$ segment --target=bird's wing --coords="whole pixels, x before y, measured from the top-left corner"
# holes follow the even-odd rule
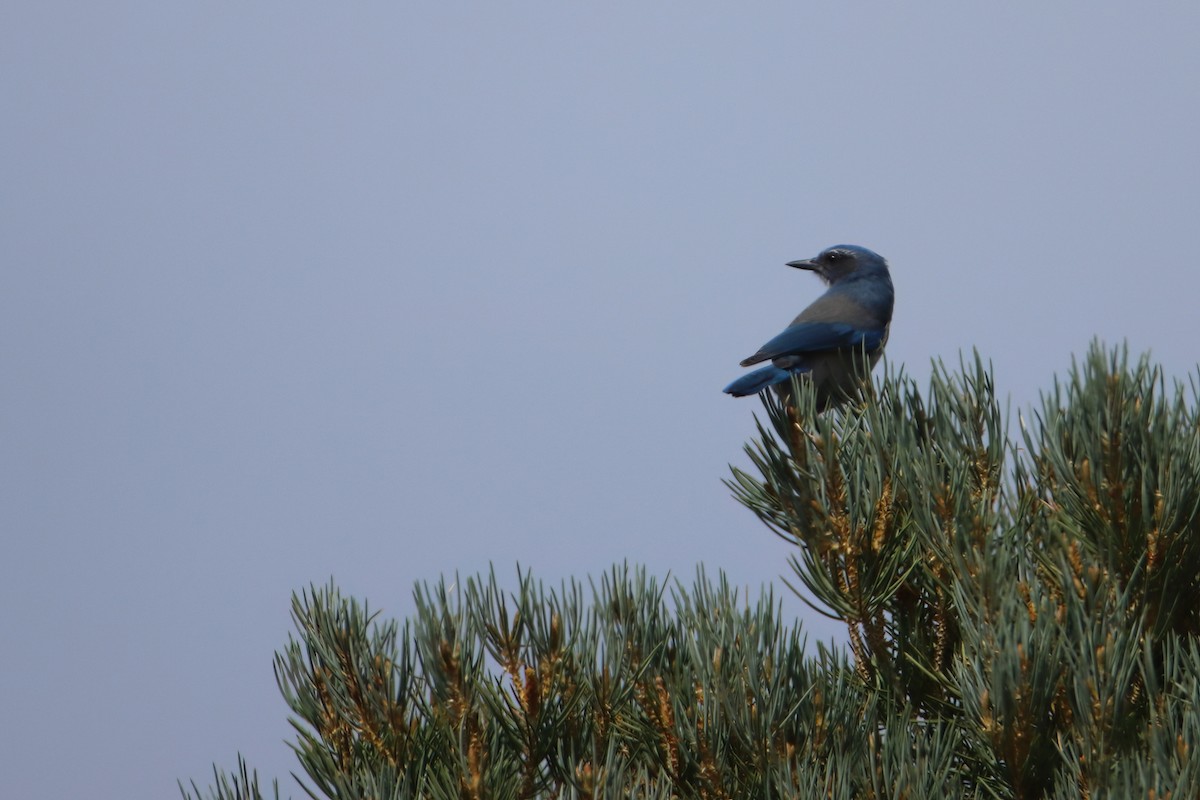
[[[885,337],[886,326],[878,328],[863,328],[847,323],[825,322],[805,322],[791,325],[760,348],[758,352],[742,361],[741,366],[748,366],[781,356],[807,354],[844,348],[865,346],[868,351],[876,349]]]

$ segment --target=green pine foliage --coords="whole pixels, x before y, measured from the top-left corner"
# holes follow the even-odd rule
[[[770,589],[754,599],[700,569],[693,581],[660,583],[640,569],[618,565],[595,581],[547,587],[525,572],[507,592],[493,574],[417,587],[415,617],[403,623],[383,619],[330,584],[297,594],[292,611],[297,633],[275,659],[277,683],[292,715],[302,791],[312,798],[1023,798],[1196,798],[1200,787],[1200,418],[1195,385],[1169,387],[1150,360],[1096,346],[1012,433],[996,398],[990,370],[977,356],[954,373],[938,364],[926,392],[903,374],[888,372],[845,409],[817,416],[811,392],[798,385],[794,408],[767,397],[757,436],[747,447],[752,469],[734,469],[728,483],[735,497],[794,547],[790,585],[817,609],[846,623],[848,650],[807,649],[799,627],[785,621]],[[186,798],[260,798],[258,778],[240,761],[235,774],[215,772],[211,788],[180,787]]]

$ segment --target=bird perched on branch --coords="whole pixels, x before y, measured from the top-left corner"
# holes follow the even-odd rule
[[[847,400],[881,356],[888,337],[893,308],[894,292],[886,259],[871,250],[853,245],[834,245],[813,258],[789,262],[787,266],[814,271],[830,288],[799,314],[787,328],[741,362],[742,367],[770,360],[771,364],[744,375],[727,386],[723,391],[736,397],[752,395],[772,387],[786,400],[791,396],[791,375],[806,375],[816,387],[818,412]]]

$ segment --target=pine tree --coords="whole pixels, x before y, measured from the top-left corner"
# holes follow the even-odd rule
[[[764,396],[765,416],[747,449],[753,469],[734,469],[728,483],[735,497],[794,547],[791,587],[818,610],[846,623],[849,652],[807,648],[799,627],[786,623],[771,589],[752,599],[700,569],[692,583],[660,583],[640,569],[618,565],[594,582],[571,581],[551,590],[525,572],[508,593],[493,574],[417,587],[415,617],[401,624],[382,619],[332,585],[312,587],[292,598],[296,636],[276,656],[275,677],[291,713],[305,792],[313,798],[1133,798],[1200,797],[1200,645],[1200,415],[1196,383],[1168,387],[1158,366],[1097,345],[1011,434],[987,368],[977,356],[954,373],[938,364],[925,393],[904,373],[886,372],[862,401],[817,416],[811,392],[798,385],[795,408]],[[180,787],[185,797],[259,798],[258,778],[240,761],[234,775],[215,770],[213,787]]]

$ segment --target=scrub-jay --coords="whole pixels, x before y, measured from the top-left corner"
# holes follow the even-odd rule
[[[744,375],[727,386],[723,391],[736,397],[752,395],[772,386],[786,400],[791,394],[791,374],[807,374],[816,387],[817,411],[840,404],[856,390],[859,382],[879,360],[888,337],[893,308],[894,292],[886,260],[869,249],[852,245],[836,245],[825,250],[814,258],[789,262],[787,266],[814,271],[830,288],[797,316],[790,326],[740,363],[747,366],[770,360],[772,364]],[[865,352],[869,363],[864,367],[861,356]]]

